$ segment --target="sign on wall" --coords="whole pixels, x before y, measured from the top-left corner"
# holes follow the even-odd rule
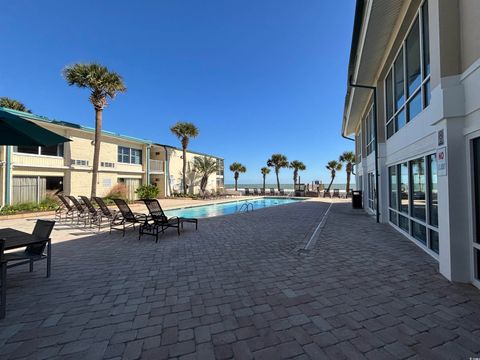
[[[112,179],[108,178],[104,178],[103,181],[103,185],[104,187],[108,187],[108,188],[112,186]]]
[[[446,152],[447,150],[446,146],[441,148],[437,149],[436,160],[437,158],[437,170],[438,176],[446,176],[447,174],[447,156]]]

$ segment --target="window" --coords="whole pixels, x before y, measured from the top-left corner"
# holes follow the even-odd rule
[[[88,166],[89,165],[89,161],[88,160],[76,159],[72,159],[71,162],[72,165],[84,166]]]
[[[392,66],[385,79],[386,134],[388,139],[410,121],[414,119],[418,114],[430,104],[430,63],[429,42],[428,19],[428,6],[426,0],[424,4],[419,10],[419,13],[415,19],[409,32]]]
[[[101,162],[100,166],[102,167],[109,168],[114,168],[115,166],[115,164],[111,162]]]
[[[398,193],[397,172],[397,168],[398,167],[394,166],[389,168],[389,177],[390,197],[389,195],[390,201],[390,208],[397,209],[398,209]]]
[[[429,164],[429,174],[428,178],[429,188],[429,224],[438,227],[438,195],[437,176],[436,155],[434,154],[427,157],[427,160]]]
[[[375,210],[376,208],[376,198],[375,179],[375,175],[373,172],[369,172],[371,173],[368,173],[368,206],[371,210]]]
[[[118,149],[118,162],[122,163],[135,164],[142,164],[142,150],[119,146]]]
[[[375,138],[374,127],[375,126],[374,121],[373,106],[369,111],[366,117],[366,129],[367,135],[366,139],[367,149],[367,156],[373,152],[374,148],[374,142]]]
[[[410,183],[412,184],[412,217],[421,220],[425,222],[426,218],[426,185],[425,164],[425,160],[422,156],[422,158],[416,159],[410,162],[411,166],[411,179]]]
[[[15,146],[13,149],[14,152],[28,154],[42,155],[51,156],[56,156],[63,157],[64,153],[64,146],[63,144],[59,144],[57,145],[49,146],[45,147],[33,146]]]
[[[403,163],[398,166],[399,178],[400,182],[399,197],[399,210],[404,213],[408,214],[409,210],[409,184],[408,167],[408,163]]]
[[[438,216],[437,179],[436,159],[436,155],[433,154],[389,167],[389,217],[390,223],[398,227],[431,251],[437,254],[439,253]]]
[[[361,162],[362,154],[362,144],[361,140],[362,134],[360,130],[356,135],[355,137],[355,141],[356,157],[357,163]]]

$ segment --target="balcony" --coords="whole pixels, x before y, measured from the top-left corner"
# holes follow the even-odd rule
[[[164,161],[160,160],[153,160],[151,159],[149,160],[150,164],[150,173],[155,174],[163,174],[164,172]]]

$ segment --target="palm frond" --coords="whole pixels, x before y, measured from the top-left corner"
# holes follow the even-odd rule
[[[26,107],[23,103],[17,100],[7,97],[0,97],[0,107],[2,107],[14,110],[26,112],[30,113],[32,112],[28,109]]]

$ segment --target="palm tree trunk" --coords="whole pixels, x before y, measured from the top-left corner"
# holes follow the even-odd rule
[[[187,164],[186,153],[186,147],[182,146],[183,152],[183,190],[184,194],[187,194],[187,190],[186,175],[186,168]]]
[[[238,177],[237,175],[234,176],[235,184],[235,191],[237,191],[237,187]]]
[[[346,189],[347,196],[349,194],[350,186],[350,179],[351,175],[350,171],[347,171]]]
[[[280,187],[279,176],[279,170],[276,169],[275,172],[276,172],[277,186],[278,191],[280,191]]]
[[[99,159],[101,143],[102,119],[102,114],[103,110],[95,108],[95,128],[94,151],[92,175],[91,197],[96,197],[97,181],[98,177]]]
[[[265,189],[266,175],[263,175],[263,190],[265,194],[265,190],[267,189]]]
[[[331,179],[331,180],[327,189],[327,192],[329,192],[332,184],[334,180],[335,176],[336,175],[332,174]]]

